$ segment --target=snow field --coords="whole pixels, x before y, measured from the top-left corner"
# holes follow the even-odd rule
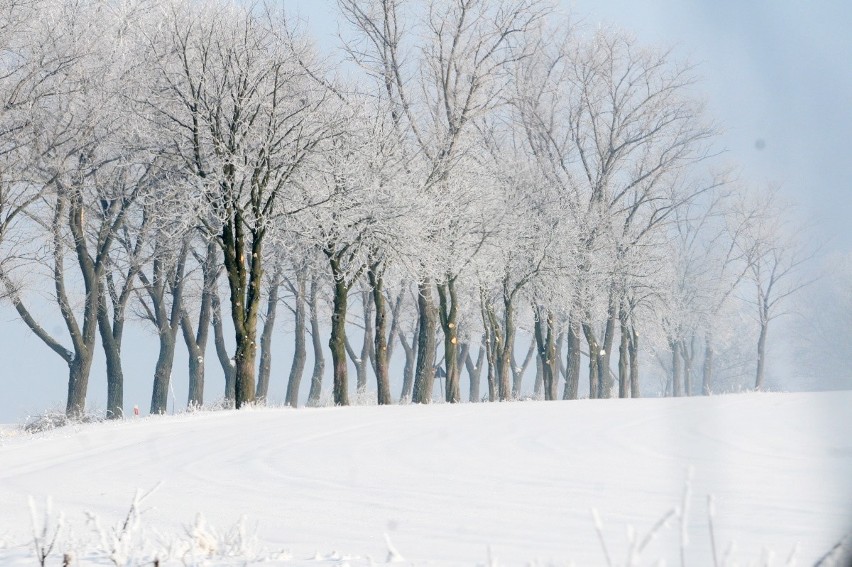
[[[422,565],[477,565],[491,560],[502,565],[547,564],[605,565],[601,538],[614,565],[628,565],[632,539],[638,544],[664,514],[678,508],[636,559],[636,564],[680,564],[682,550],[689,565],[713,565],[707,497],[713,495],[716,554],[731,564],[784,564],[797,544],[798,565],[810,565],[852,530],[852,392],[752,394],[694,398],[299,409],[259,409],[149,418],[64,428],[37,435],[6,435],[0,444],[0,564],[32,564],[31,539],[30,494],[41,512],[48,494],[74,536],[58,543],[70,549],[94,532],[84,512],[98,516],[103,526],[121,525],[137,491],[160,487],[142,502],[140,522],[149,542],[195,542],[196,514],[203,513],[205,533],[216,541],[283,565],[367,564],[388,559],[388,541],[407,562]],[[679,516],[691,467],[684,549]],[[244,515],[242,543],[235,544],[233,529]],[[594,508],[600,519],[599,533],[591,512]]]

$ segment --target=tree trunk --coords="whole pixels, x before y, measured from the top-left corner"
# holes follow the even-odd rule
[[[121,360],[121,344],[123,323],[120,319],[111,323],[107,311],[107,305],[103,285],[101,285],[101,296],[98,317],[98,324],[102,347],[105,355],[107,376],[107,400],[106,415],[107,419],[123,419],[123,387],[124,381]]]
[[[173,364],[177,332],[180,325],[182,309],[181,303],[185,262],[189,247],[185,240],[177,264],[172,267],[162,261],[158,254],[159,243],[155,249],[153,273],[150,279],[141,271],[139,276],[147,291],[153,307],[153,322],[157,328],[160,345],[159,353],[154,375],[154,380],[150,410],[151,414],[161,414],[166,412],[169,387]],[[167,310],[166,294],[171,293],[171,307]]]
[[[360,399],[364,396],[367,388],[368,369],[371,365],[370,361],[372,357],[374,337],[373,320],[373,302],[372,295],[365,291],[361,293],[364,328],[362,344],[360,354],[357,354],[347,338],[344,342],[346,350],[356,369],[356,391]]]
[[[298,407],[298,401],[300,386],[306,362],[306,319],[306,275],[302,272],[297,275],[296,287],[292,289],[295,297],[294,355],[287,383],[287,388],[285,398],[285,404],[291,407]]]
[[[475,403],[480,401],[480,381],[482,368],[485,354],[484,338],[480,345],[476,363],[473,362],[469,348],[465,360],[465,364],[469,379],[469,402]]]
[[[514,308],[511,298],[504,293],[504,311],[502,340],[497,349],[498,357],[498,393],[501,401],[508,401],[512,399],[511,380],[511,364],[515,335],[516,331],[514,317]]]
[[[152,397],[150,409],[150,413],[155,415],[166,413],[167,409],[168,394],[174,355],[175,345],[175,335],[165,328],[159,331],[159,353],[155,369]]]
[[[386,302],[392,302],[393,306],[391,310],[391,320],[390,329],[386,336],[387,336],[387,351],[386,358],[388,362],[391,360],[395,345],[399,335],[400,315],[404,297],[404,290],[397,296],[396,300],[391,301],[392,299],[389,293],[386,298]]]
[[[457,298],[454,278],[449,278],[447,283],[438,285],[438,289],[440,308],[440,319],[443,331],[446,373],[446,385],[445,400],[449,403],[457,403],[461,401],[460,390],[460,371],[458,361],[458,313]]]
[[[322,381],[324,373],[325,361],[322,342],[320,336],[320,331],[318,307],[318,282],[316,278],[312,278],[309,302],[311,313],[311,335],[314,358],[314,364],[308,401],[308,406],[315,407],[319,405],[322,394]]]
[[[542,319],[543,312],[539,308],[535,323],[535,338],[538,348],[538,356],[541,362],[543,387],[544,395],[545,400],[553,400],[557,399],[558,369],[556,358],[555,337],[555,318],[551,312],[547,313],[543,322]]]
[[[567,341],[568,342],[566,360],[566,381],[562,399],[569,399],[576,400],[578,396],[581,362],[580,331],[576,320],[572,319],[569,323]]]
[[[757,363],[755,385],[755,390],[760,391],[764,389],[765,377],[765,348],[768,329],[768,323],[765,319],[761,321],[761,325],[757,348]]]
[[[599,363],[599,393],[599,398],[611,398],[614,388],[613,376],[610,363],[616,325],[616,315],[614,306],[611,306],[605,328],[603,348]]]
[[[714,350],[712,344],[712,335],[708,332],[705,336],[704,358],[702,370],[702,393],[705,395],[711,395],[713,388],[713,364]]]
[[[92,362],[91,349],[86,349],[80,353],[76,354],[73,360],[69,365],[69,372],[68,391],[66,409],[66,415],[71,418],[79,418],[84,415],[88,381]]]
[[[329,346],[332,355],[333,373],[333,395],[334,405],[339,406],[349,405],[346,353],[346,333],[345,329],[347,309],[348,289],[343,280],[337,278],[340,272],[337,260],[331,257],[332,273],[335,277],[331,331]]]
[[[671,392],[674,397],[679,397],[683,395],[682,388],[682,375],[681,377],[682,367],[680,358],[680,350],[681,346],[680,341],[674,340],[670,340],[670,346],[672,353],[672,388]]]
[[[257,322],[261,298],[262,258],[262,240],[264,232],[262,228],[254,228],[250,230],[250,251],[246,258],[246,234],[240,218],[227,221],[221,233],[224,256],[224,264],[230,291],[231,314],[234,327],[235,345],[234,363],[235,371],[234,401],[237,409],[254,402],[256,397],[255,371],[257,351]]]
[[[417,337],[419,333],[419,320],[417,321],[410,345],[401,328],[398,332],[398,336],[405,355],[405,360],[403,374],[403,383],[400,395],[400,403],[411,402],[414,380],[414,374],[416,363],[416,357]]]
[[[261,333],[260,350],[260,357],[257,381],[257,386],[256,397],[259,402],[265,403],[268,393],[271,370],[271,361],[272,357],[271,344],[277,310],[280,272],[277,272],[274,277],[268,293],[266,315]]]
[[[535,359],[536,363],[536,371],[533,394],[536,400],[544,399],[544,370],[542,361],[540,356],[536,355]]]
[[[235,393],[236,375],[234,364],[232,360],[228,355],[227,348],[225,344],[221,311],[221,305],[218,292],[214,290],[212,294],[212,301],[214,337],[214,344],[218,359],[223,370],[225,381],[225,390],[224,394],[226,405],[232,406],[235,399]]]
[[[519,398],[521,394],[523,377],[528,366],[537,352],[536,347],[536,337],[533,336],[524,359],[520,366],[518,366],[513,353],[512,360],[512,372],[513,376],[512,387],[512,393],[514,398]],[[534,386],[534,392],[537,387],[538,386]]]
[[[639,363],[638,359],[639,339],[638,333],[632,325],[631,326],[629,336],[630,340],[628,346],[630,369],[629,368],[630,380],[630,386],[631,398],[640,398],[639,375]]]
[[[373,300],[375,312],[374,339],[374,356],[377,385],[377,404],[382,405],[387,405],[392,403],[389,380],[389,352],[387,336],[387,309],[383,289],[383,279],[381,274],[376,272],[376,265],[368,271],[368,277],[372,288]]]
[[[589,353],[589,375],[590,399],[594,399],[598,397],[600,380],[599,375],[599,362],[600,358],[599,353],[600,348],[590,324],[583,322],[582,327],[588,345]]]
[[[545,369],[549,368],[550,375],[549,394],[548,400],[558,400],[559,368],[559,361],[557,349],[557,336],[555,315],[549,311],[547,318],[547,338],[545,343],[547,357]]]
[[[257,349],[256,340],[256,319],[251,322],[247,323],[243,329],[235,332],[237,346],[234,354],[235,366],[235,407],[239,409],[255,401],[255,369]]]
[[[188,388],[187,407],[191,409],[200,408],[203,404],[204,378],[204,350],[197,345],[185,340],[187,347],[189,360],[188,365],[189,377]]]
[[[484,331],[483,340],[487,364],[487,374],[488,398],[490,402],[496,402],[498,393],[496,370],[497,362],[497,353],[499,342],[499,331],[495,316],[491,305],[488,301],[484,290],[480,289],[480,302]]]
[[[212,313],[212,305],[218,269],[216,244],[211,240],[207,246],[206,255],[202,263],[203,285],[197,332],[193,332],[192,323],[186,311],[182,309],[181,318],[181,329],[188,352],[189,364],[189,381],[187,407],[196,408],[203,406],[205,367],[205,354]]]
[[[497,363],[495,353],[496,348],[493,344],[493,338],[488,344],[487,342],[486,351],[487,369],[486,376],[486,380],[488,388],[488,396],[489,402],[496,402],[498,398],[497,371]]]
[[[431,403],[435,376],[436,336],[437,315],[432,294],[432,284],[428,280],[418,283],[418,315],[419,319],[417,345],[417,358],[412,399],[412,403]]]
[[[630,395],[630,380],[628,368],[629,364],[628,358],[629,356],[629,332],[626,313],[623,309],[620,314],[620,337],[618,367],[619,393],[619,398],[628,398]]]
[[[557,364],[556,363],[557,371],[557,397],[558,395],[558,383],[560,379],[564,380],[567,376],[567,371],[564,360],[562,356],[566,337],[566,333],[563,329],[557,336],[555,347],[555,352]]]
[[[97,324],[101,295],[101,278],[103,274],[106,246],[98,255],[97,259],[93,261],[87,250],[84,230],[82,198],[79,192],[73,191],[69,200],[68,222],[74,239],[74,245],[83,280],[86,294],[82,333],[77,325],[68,302],[64,287],[64,269],[61,265],[61,251],[58,265],[54,265],[54,284],[61,302],[60,306],[74,344],[75,360],[80,364],[72,364],[69,383],[69,396],[65,412],[71,417],[81,417],[85,410],[85,400],[97,333]],[[60,234],[57,230],[54,234],[54,247],[59,252],[62,246]],[[61,216],[62,206],[57,206],[57,214]]]
[[[192,323],[186,311],[181,312],[181,328],[188,355],[188,366],[189,374],[187,407],[191,409],[200,408],[203,404],[205,368],[204,363],[208,330],[210,326],[211,308],[210,292],[205,291],[202,295],[202,303],[200,311],[199,326],[197,333],[193,333]]]
[[[683,371],[684,387],[683,394],[686,396],[692,396],[692,363],[694,356],[694,344],[687,345],[687,341],[683,341],[681,348],[681,355],[683,366]]]

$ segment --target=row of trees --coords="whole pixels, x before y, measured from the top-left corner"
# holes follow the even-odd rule
[[[759,330],[754,386],[764,386],[766,330],[786,297],[802,285],[797,269],[805,257],[785,226],[786,213],[776,193],[745,190],[711,169],[712,127],[692,93],[692,69],[614,29],[582,34],[540,0],[338,0],[340,13],[350,26],[341,37],[342,63],[322,59],[308,38],[273,5],[178,0],[10,0],[0,15],[0,273],[3,293],[28,328],[69,365],[67,414],[82,414],[97,342],[107,358],[107,416],[123,416],[122,339],[126,322],[147,321],[159,338],[150,411],[163,413],[179,334],[189,351],[189,405],[202,404],[209,330],[225,377],[225,397],[239,407],[268,396],[274,327],[279,304],[290,308],[296,343],[285,400],[295,406],[310,344],[314,361],[310,401],[320,400],[325,358],[322,329],[329,327],[334,404],[349,404],[348,357],[357,369],[357,391],[364,392],[373,373],[379,404],[392,403],[390,360],[397,344],[405,355],[401,398],[424,404],[432,399],[436,368],[445,374],[445,401],[460,402],[462,367],[471,377],[470,401],[479,400],[479,373],[485,369],[489,400],[510,400],[521,393],[520,376],[534,357],[538,368],[536,390],[549,399],[578,397],[582,360],[587,360],[590,397],[639,396],[640,359],[657,358],[668,371],[667,392],[676,395],[714,391],[715,352],[750,338],[735,321],[750,298]],[[64,322],[65,337],[48,330],[32,305],[47,294]],[[525,361],[515,361],[519,328],[534,337]],[[699,358],[704,362],[700,387],[692,374]],[[226,334],[233,333],[235,349],[229,353]]]

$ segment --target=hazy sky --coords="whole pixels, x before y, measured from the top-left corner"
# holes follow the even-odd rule
[[[852,131],[852,4],[847,0],[820,1],[764,0],[741,1],[627,0],[607,1],[563,0],[563,8],[591,28],[604,21],[632,30],[642,42],[675,47],[676,55],[696,63],[702,80],[698,88],[706,98],[708,112],[725,131],[720,140],[729,161],[741,168],[743,182],[777,184],[801,205],[802,212],[828,242],[827,249],[848,252],[852,247],[852,231],[847,226],[852,216],[852,153],[848,139]],[[19,322],[9,305],[0,306],[0,342],[3,346],[4,364],[0,371],[4,394],[0,395],[0,422],[18,421],[31,412],[42,412],[46,403],[64,404],[68,367]],[[128,329],[124,347],[125,399],[128,408],[137,403],[144,412],[148,409],[157,342],[150,330],[135,322]],[[332,49],[337,25],[335,0],[281,0],[288,10],[299,12],[323,48]],[[275,344],[272,397],[283,398],[283,374],[289,366],[292,347],[282,333],[289,322],[282,320]],[[179,408],[186,399],[186,348],[180,343],[176,352],[174,390]],[[103,408],[106,388],[100,347],[90,381],[90,401]],[[209,382],[206,399],[222,397],[219,371],[211,343],[208,347]],[[57,319],[50,329],[61,334],[61,322]]]
[[[696,90],[706,99],[708,112],[724,131],[719,141],[730,163],[739,168],[742,182],[778,185],[802,207],[802,215],[815,224],[832,249],[852,249],[852,232],[846,225],[852,214],[852,151],[848,142],[852,131],[852,5],[849,0],[753,0],[746,2],[738,0],[561,0],[561,8],[590,29],[604,22],[633,31],[641,41],[664,47],[674,47],[676,56],[696,64],[700,82]],[[335,0],[281,0],[287,9],[298,12],[323,48],[334,48],[337,25]]]

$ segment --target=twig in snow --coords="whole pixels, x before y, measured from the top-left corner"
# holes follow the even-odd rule
[[[593,507],[591,511],[594,520],[595,526],[604,554],[606,560],[606,564],[610,567],[612,567],[612,564],[603,534],[603,528],[601,520],[597,510]]]
[[[691,464],[687,469],[680,515],[681,525],[681,566],[686,567],[685,554],[685,550],[688,544],[688,526],[689,504],[692,486],[691,487],[694,470]]]
[[[714,524],[715,510],[714,499],[712,495],[708,495],[707,498],[708,522],[713,563],[714,567],[719,567],[716,546]]]
[[[785,564],[786,567],[793,567],[796,565],[801,547],[800,543],[798,541],[793,547],[789,555]]]
[[[31,514],[33,533],[33,544],[40,565],[44,567],[47,559],[53,550],[59,535],[64,525],[64,515],[60,512],[56,520],[55,527],[51,538],[50,531],[50,525],[53,518],[52,501],[51,497],[46,498],[45,505],[44,520],[43,525],[39,528],[38,515],[34,500],[31,495],[28,499]]]
[[[645,548],[656,536],[660,529],[665,526],[670,518],[676,514],[676,509],[672,508],[661,517],[648,532],[637,549],[637,554],[641,554]]]
[[[846,546],[846,542],[848,539],[852,539],[852,532],[843,537],[826,552],[814,565],[814,567],[819,567],[823,565],[832,565],[828,561],[833,561],[841,558],[841,556]]]
[[[405,560],[402,556],[394,546],[391,541],[389,535],[385,532],[384,537],[387,545],[388,553],[386,563],[402,562]]]

